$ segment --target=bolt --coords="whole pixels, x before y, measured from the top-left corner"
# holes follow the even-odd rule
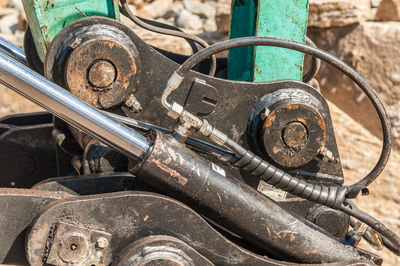
[[[82,43],[82,39],[81,38],[77,38],[73,40],[73,41],[69,46],[69,48],[74,49],[75,49]]]
[[[114,82],[116,75],[116,71],[114,65],[110,62],[105,60],[101,60],[95,63],[90,67],[88,77],[89,77],[89,81],[94,87],[99,88],[104,88],[109,86]]]
[[[96,246],[100,249],[104,249],[107,248],[109,243],[107,239],[103,237],[99,237],[96,242]]]
[[[308,138],[307,128],[301,123],[299,122],[291,122],[283,131],[283,139],[287,146],[294,149],[301,149],[302,146],[307,142]]]
[[[125,105],[126,106],[132,110],[132,111],[136,113],[141,111],[143,109],[140,103],[132,93],[129,98],[126,100]]]
[[[331,162],[335,161],[335,158],[332,152],[324,146],[323,146],[320,151],[320,155],[324,156],[323,157],[323,161],[327,162]]]

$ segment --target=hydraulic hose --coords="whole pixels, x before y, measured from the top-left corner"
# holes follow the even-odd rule
[[[206,58],[212,55],[229,49],[247,46],[271,46],[285,48],[298,51],[304,53],[309,54],[326,62],[345,74],[355,82],[369,98],[375,109],[378,114],[382,128],[383,140],[382,150],[379,160],[369,174],[359,181],[349,187],[359,189],[367,186],[375,180],[383,170],[389,158],[391,150],[391,130],[390,121],[385,109],[379,97],[375,91],[364,78],[348,65],[336,57],[328,53],[317,48],[293,41],[284,39],[265,37],[245,37],[221,42],[204,49],[195,54],[182,64],[171,78],[177,80],[169,91],[166,89],[165,94],[170,94],[172,90],[177,88],[184,77],[190,70],[194,66]]]
[[[187,40],[193,41],[205,48],[209,47],[208,43],[202,39],[196,36],[189,34],[186,33],[176,29],[169,29],[156,26],[145,22],[145,20],[138,17],[134,15],[130,8],[128,4],[125,3],[122,10],[134,23],[143,28],[154,32],[166,35],[183,38]],[[217,61],[215,55],[211,55],[211,66],[209,74],[211,76],[215,76],[216,70]]]
[[[276,187],[303,198],[343,211],[367,224],[391,242],[400,251],[400,238],[380,222],[349,203],[347,199],[356,197],[361,190],[373,182],[383,170],[389,158],[391,149],[391,132],[390,121],[383,105],[377,94],[364,78],[359,75],[356,71],[336,57],[317,48],[293,41],[283,39],[264,37],[244,37],[219,43],[202,50],[185,61],[170,78],[161,98],[163,106],[167,108],[171,116],[184,120],[193,121],[192,126],[217,143],[232,149],[239,159],[233,164]],[[311,184],[290,175],[270,164],[239,145],[221,132],[209,125],[207,121],[202,121],[184,110],[182,106],[175,103],[171,104],[166,100],[173,90],[177,89],[190,69],[206,58],[214,54],[230,49],[246,46],[270,46],[290,49],[309,54],[328,63],[345,74],[357,84],[369,98],[377,112],[382,126],[383,138],[382,152],[377,163],[371,172],[361,180],[350,186],[346,187],[322,186]]]

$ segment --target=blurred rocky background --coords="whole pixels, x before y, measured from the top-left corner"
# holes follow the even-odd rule
[[[320,48],[334,54],[354,68],[369,81],[379,94],[385,105],[392,121],[394,142],[394,151],[388,166],[380,179],[370,186],[371,195],[356,200],[360,207],[381,220],[396,232],[400,233],[400,180],[398,171],[400,163],[400,0],[310,0],[310,10],[308,34]],[[362,177],[373,167],[378,158],[381,147],[381,135],[379,121],[372,106],[364,95],[348,78],[324,64],[318,77],[322,93],[330,101],[335,130],[345,174],[346,183],[350,183]],[[127,0],[137,15],[177,26],[190,33],[199,35],[211,43],[227,39],[230,19],[231,0]],[[5,39],[21,47],[27,24],[20,0],[0,0],[0,37]],[[40,108],[0,85],[0,115],[41,110]],[[132,26],[138,35],[151,44],[177,52],[190,54],[191,50],[184,40],[155,34],[138,28],[125,19],[122,21]],[[385,260],[385,265],[398,265],[400,260],[387,251],[378,252]],[[363,243],[362,247],[374,251],[369,246]]]

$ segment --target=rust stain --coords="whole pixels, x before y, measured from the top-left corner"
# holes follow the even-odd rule
[[[290,110],[294,110],[299,109],[299,104],[296,104],[292,105],[288,105],[283,108]]]
[[[269,115],[267,120],[265,122],[263,126],[263,130],[264,129],[271,126],[274,121],[276,120],[276,116],[275,111],[272,111],[270,115]]]
[[[155,164],[158,168],[167,173],[172,177],[174,178],[176,182],[183,186],[187,185],[188,179],[179,174],[178,172],[170,168],[166,165],[159,161],[154,159],[153,157],[152,157],[148,159]]]
[[[326,133],[325,131],[326,127],[324,122],[323,119],[322,119],[318,117],[316,117],[317,121],[317,122],[319,126],[323,131],[324,137]]]
[[[304,254],[309,255],[319,254],[319,251],[317,250],[312,250],[310,251],[304,251]]]
[[[139,213],[134,209],[132,209],[133,214],[137,217],[139,217]]]
[[[304,125],[307,125],[307,121],[303,118],[298,118],[296,119]]]

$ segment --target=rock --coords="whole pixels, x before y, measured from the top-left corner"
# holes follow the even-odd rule
[[[0,20],[0,32],[3,33],[9,34],[14,33],[17,31],[19,19],[18,18],[18,13],[12,13],[2,17]]]
[[[371,0],[371,7],[376,8],[377,8],[382,0]]]
[[[18,11],[12,8],[1,8],[0,11],[0,18],[5,17],[3,16],[14,14],[14,15],[18,15]]]
[[[217,31],[217,25],[215,19],[207,19],[204,23],[203,27],[204,31],[208,32],[212,32]]]
[[[380,21],[400,21],[400,0],[382,0],[378,8],[377,12],[375,16],[375,20]]]
[[[216,17],[217,30],[221,32],[227,32],[229,31],[230,23],[230,17],[232,0],[217,0],[217,4]]]
[[[332,27],[339,27],[364,21],[369,17],[371,5],[370,0],[351,0],[353,1],[345,0],[310,0],[309,27],[319,27],[323,28]]]
[[[16,9],[19,12],[24,12],[24,10],[21,0],[9,0],[8,8],[9,7]],[[3,1],[5,0],[0,0]]]
[[[192,13],[201,17],[202,18],[212,18],[214,19],[216,15],[216,2],[212,1],[209,1],[201,2],[197,0],[183,0],[183,3],[186,10]]]
[[[141,9],[137,9],[137,14],[142,17],[151,18],[156,18],[163,17],[165,13],[169,11],[170,7],[173,6],[174,2],[173,0],[156,0],[145,6]]]
[[[176,24],[178,27],[191,29],[196,30],[202,29],[203,25],[203,22],[199,16],[195,15],[184,9],[180,12],[180,13],[176,19]]]
[[[400,37],[400,22],[381,23],[377,22],[364,22],[359,25],[337,28],[313,30],[310,31],[310,36],[317,44],[321,48],[335,54],[341,59],[357,70],[375,89],[384,103],[387,109],[393,125],[393,144],[396,150],[400,149],[400,58],[400,51],[399,47]],[[381,137],[380,124],[373,107],[367,98],[358,87],[342,74],[323,65],[318,78],[320,82],[323,94],[369,130],[376,136]]]
[[[0,3],[0,8],[5,8],[9,5],[10,1],[11,0],[2,0]]]
[[[176,18],[179,14],[184,8],[183,3],[181,2],[177,2],[173,4],[163,16],[164,19]]]
[[[381,149],[380,140],[346,114],[335,105],[330,104],[330,108],[340,155],[342,164],[344,169],[345,184],[351,184],[359,180],[373,168],[378,158]],[[384,223],[396,233],[400,227],[400,214],[399,210],[400,196],[398,192],[400,188],[400,180],[398,177],[398,170],[400,166],[400,154],[396,152],[392,152],[391,157],[385,169],[378,179],[369,186],[370,195],[363,197],[359,197],[354,200],[359,207],[366,212]],[[384,265],[399,265],[398,257],[385,248],[381,251],[376,251],[364,240],[360,242],[360,248],[365,249],[376,254],[384,259]]]

